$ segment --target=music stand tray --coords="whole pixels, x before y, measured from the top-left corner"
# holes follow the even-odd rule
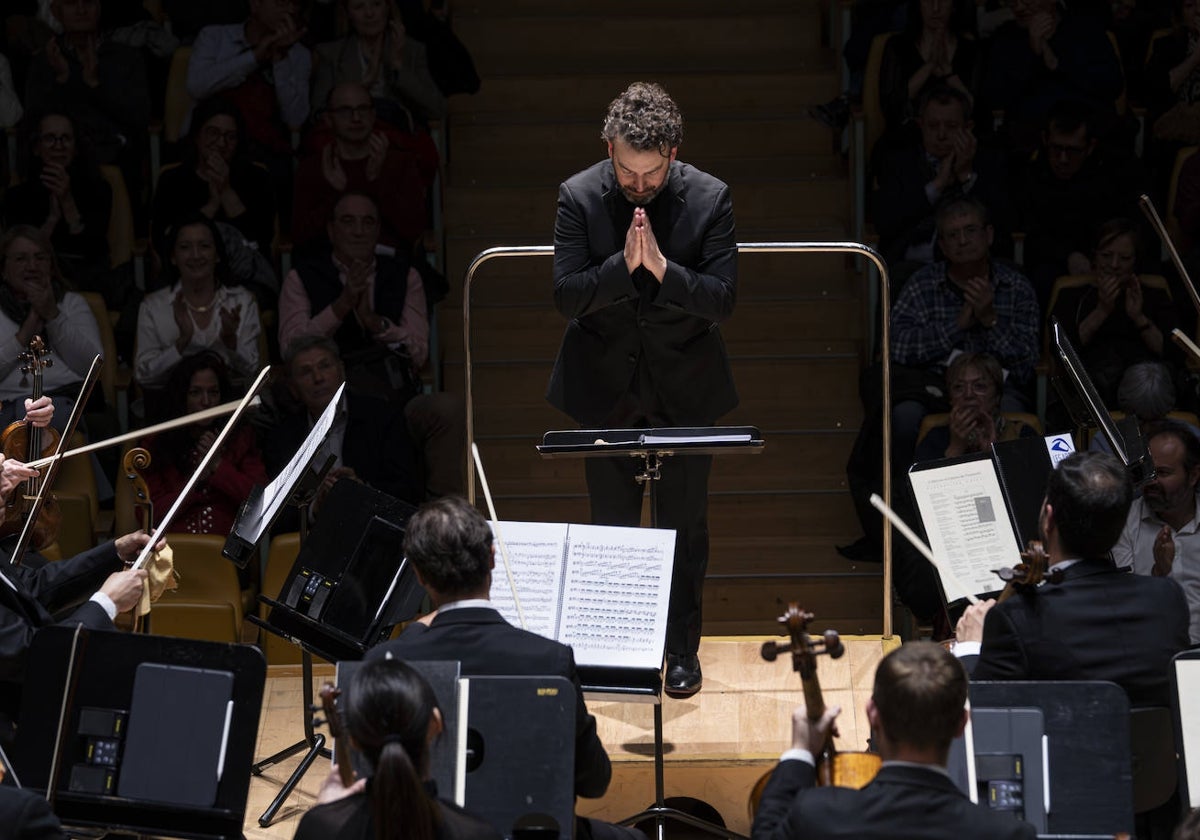
[[[651,501],[651,527],[657,527],[657,484],[663,459],[670,456],[703,455],[760,454],[766,446],[759,429],[752,426],[717,426],[713,427],[674,427],[662,428],[546,431],[537,450],[545,459],[568,458],[623,457],[643,458],[643,470],[634,480],[649,484]],[[743,836],[679,810],[665,805],[663,726],[661,701],[663,672],[651,673],[638,669],[605,668],[587,672],[580,667],[580,676],[585,692],[613,700],[654,702],[655,802],[646,809],[619,822],[624,825],[633,825],[647,818],[655,820],[659,840],[664,836],[666,819],[672,819],[713,835],[744,840]]]

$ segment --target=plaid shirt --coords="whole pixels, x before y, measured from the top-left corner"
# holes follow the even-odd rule
[[[1040,313],[1035,294],[1028,280],[1016,270],[1000,263],[990,262],[990,274],[994,292],[994,308],[997,318],[995,326],[989,330],[976,320],[964,331],[955,323],[964,305],[963,293],[949,280],[946,261],[940,261],[921,269],[908,280],[891,310],[891,359],[900,364],[915,366],[930,366],[943,363],[955,348],[964,352],[986,352],[996,357],[1018,383],[1030,382],[1038,356]]]

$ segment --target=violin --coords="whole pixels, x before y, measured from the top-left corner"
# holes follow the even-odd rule
[[[52,427],[39,428],[24,419],[10,424],[0,435],[0,447],[5,457],[28,463],[52,454],[59,448],[60,433]],[[44,473],[19,485],[8,501],[4,523],[0,527],[0,536],[21,533],[37,500],[47,485],[48,477]],[[28,546],[41,551],[56,540],[61,520],[61,512],[57,500],[50,495],[38,507]],[[53,364],[43,339],[35,335],[20,358],[22,375],[32,378],[31,398],[37,401],[43,394],[43,370]]]
[[[349,740],[342,722],[340,712],[335,701],[342,692],[331,683],[325,683],[319,691],[322,711],[325,717],[323,722],[328,725],[330,734],[334,741],[334,756],[341,782],[344,787],[349,787],[356,781],[356,774],[352,762]],[[314,724],[321,724],[322,720],[314,720]]]
[[[808,719],[813,722],[820,721],[826,709],[817,673],[817,655],[827,655],[833,659],[840,658],[846,650],[835,630],[826,630],[821,640],[814,641],[805,630],[814,617],[793,601],[777,620],[786,627],[789,642],[764,642],[761,652],[762,659],[774,662],[780,653],[791,653],[793,670],[800,675]],[[817,785],[860,789],[870,782],[880,769],[883,759],[876,753],[860,751],[840,752],[836,750],[831,737],[816,757]],[[759,779],[751,793],[750,805],[752,814],[756,809],[771,773],[769,771]]]
[[[1061,569],[1048,573],[1049,558],[1041,541],[1029,539],[1026,549],[1019,554],[1023,561],[1012,567],[993,570],[996,575],[1006,582],[1004,588],[997,598],[998,603],[1005,601],[1017,591],[1031,591],[1044,581],[1052,583],[1060,583],[1064,577]]]

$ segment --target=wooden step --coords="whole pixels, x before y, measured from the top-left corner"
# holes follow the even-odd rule
[[[553,173],[555,185],[578,170],[607,156],[601,135],[603,112],[583,119],[568,120],[551,118],[535,123],[516,115],[470,114],[457,115],[448,133],[448,183],[495,182],[510,176],[508,167],[537,165],[536,171]],[[831,167],[837,160],[830,156],[830,129],[808,117],[783,119],[766,115],[760,118],[685,119],[684,136],[679,155],[681,160],[698,165],[697,161],[716,162],[707,164],[713,174],[723,178],[724,167],[750,150],[755,158],[775,159],[790,156],[824,156]],[[530,138],[538,138],[536,155],[531,148]]]
[[[712,118],[718,116],[800,116],[813,104],[827,101],[839,93],[839,77],[832,60],[824,60],[823,66],[797,71],[766,73],[745,72],[699,73],[660,73],[654,79],[664,86],[678,104],[685,118]],[[489,78],[477,94],[467,97],[452,97],[449,101],[451,125],[464,114],[520,112],[549,119],[555,117],[601,119],[610,101],[633,80],[627,72],[589,75],[553,75],[553,69],[546,75],[518,75]]]
[[[635,67],[639,78],[654,79],[658,74],[684,71],[713,72],[720,69],[743,70],[747,67],[802,70],[806,53],[823,52],[820,43],[819,9],[815,4],[797,4],[794,10],[749,15],[736,13],[667,15],[660,9],[647,10],[638,16],[637,25],[608,11],[586,16],[576,13],[516,17],[466,18],[456,21],[455,33],[469,49],[485,87],[497,75],[542,73],[585,74],[600,66]]]

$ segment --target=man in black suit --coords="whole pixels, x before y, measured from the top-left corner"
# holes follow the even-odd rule
[[[969,607],[958,623],[956,652],[976,680],[1110,680],[1124,687],[1132,705],[1170,706],[1169,672],[1172,656],[1189,646],[1189,612],[1183,591],[1173,579],[1130,574],[1114,565],[1109,553],[1122,531],[1132,499],[1132,483],[1119,461],[1107,453],[1091,452],[1069,455],[1050,476],[1039,524],[1049,560],[1049,582],[1034,590],[1022,592],[998,605],[992,600]]]
[[[366,660],[391,657],[408,661],[459,660],[464,676],[507,676],[518,675],[561,676],[570,680],[576,688],[575,740],[575,795],[591,798],[603,796],[611,779],[611,765],[606,751],[597,734],[596,720],[587,710],[571,647],[510,625],[489,603],[494,561],[493,535],[488,523],[477,510],[460,497],[447,496],[425,504],[407,521],[404,551],[437,610],[409,626],[398,638],[370,649]],[[577,819],[578,836],[585,838],[645,838],[641,833],[592,820]]]
[[[1034,827],[1005,813],[995,813],[971,802],[945,773],[950,745],[966,726],[967,676],[958,661],[938,644],[913,641],[891,652],[879,664],[866,713],[884,764],[873,780],[861,790],[837,787],[817,787],[814,760],[827,743],[840,707],[830,707],[818,722],[810,721],[803,706],[793,712],[793,748],[784,753],[765,789],[752,828],[752,840],[817,840],[834,837],[875,838],[919,837],[928,840],[995,840],[1037,837]]]
[[[729,364],[717,323],[731,316],[735,301],[737,251],[731,198],[726,184],[676,159],[683,123],[677,106],[659,85],[637,82],[610,104],[603,131],[609,158],[573,176],[560,186],[555,232],[555,306],[569,321],[547,390],[547,399],[586,428],[627,428],[711,425],[738,404]],[[702,678],[698,656],[704,576],[708,558],[707,487],[711,456],[666,458],[657,487],[657,526],[678,531],[666,644],[668,693],[686,697],[700,689]],[[637,526],[640,521],[643,487],[635,481],[636,459],[587,459],[584,463],[594,524]]]
[[[30,790],[4,786],[0,788],[0,824],[5,827],[3,836],[12,840],[66,840],[67,836],[45,797]]]
[[[332,428],[313,461],[319,464],[330,454],[337,458],[317,494],[315,510],[335,481],[345,478],[361,481],[380,491],[417,505],[423,500],[424,482],[419,455],[409,435],[402,407],[367,393],[355,391],[347,385]],[[264,459],[271,474],[277,474],[295,453],[345,378],[345,370],[336,344],[330,339],[318,336],[302,336],[289,345],[285,362],[289,388],[301,407],[280,419],[264,445]]]

